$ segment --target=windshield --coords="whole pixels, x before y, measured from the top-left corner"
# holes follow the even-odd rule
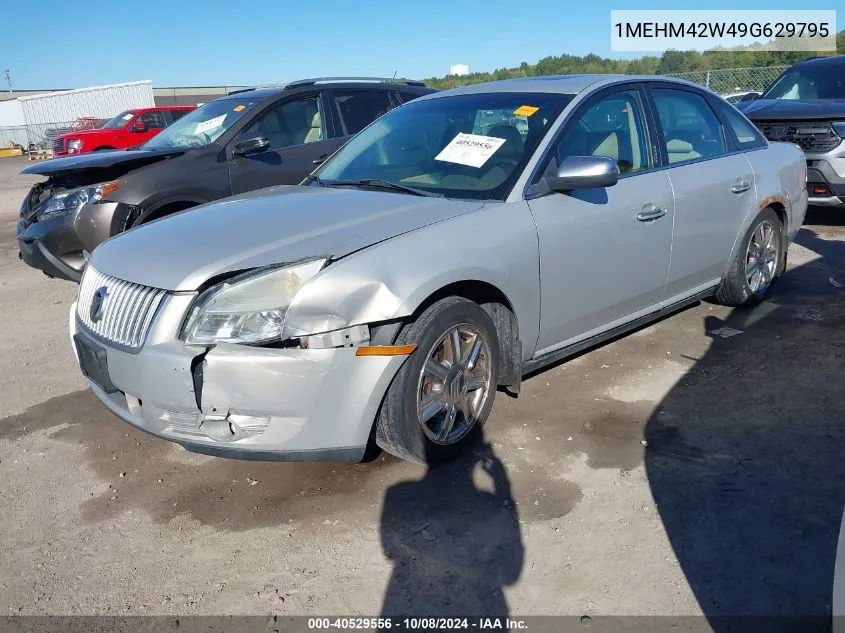
[[[208,145],[218,138],[258,102],[253,100],[232,97],[209,102],[185,115],[141,146],[142,149],[194,148]]]
[[[573,96],[564,94],[511,92],[505,93],[456,95],[411,102],[387,113],[352,139],[315,174],[324,184],[341,186],[351,181],[376,180],[457,198],[504,200],[550,126]]]
[[[845,99],[845,72],[839,71],[828,66],[822,67],[805,66],[805,67],[792,69],[785,72],[760,98],[767,99],[806,100],[835,99]]]
[[[102,127],[102,129],[119,129],[124,127],[135,115],[135,111],[126,111],[107,121]]]

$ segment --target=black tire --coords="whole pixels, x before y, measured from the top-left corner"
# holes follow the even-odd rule
[[[441,463],[455,458],[477,440],[480,428],[489,416],[495,397],[500,359],[499,344],[494,324],[485,311],[477,304],[461,297],[447,297],[431,305],[415,321],[404,326],[397,337],[396,345],[418,345],[416,349],[398,372],[387,391],[376,420],[376,442],[384,450],[402,459],[425,464]],[[456,326],[466,324],[476,328],[487,342],[489,375],[488,387],[471,427],[453,443],[445,444],[436,443],[425,434],[417,413],[418,395],[423,368],[430,354],[444,335]]]
[[[778,275],[782,272],[785,259],[785,254],[783,234],[784,228],[782,223],[776,212],[770,208],[765,208],[754,220],[740,243],[728,273],[722,282],[713,298],[714,303],[735,307],[757,305],[767,297]],[[778,251],[774,274],[771,281],[762,292],[754,292],[746,278],[746,260],[749,243],[758,227],[765,222],[771,223],[775,231],[775,241]]]
[[[113,150],[115,148],[111,147],[104,146],[102,147],[98,147],[91,151],[95,152],[109,150]]]

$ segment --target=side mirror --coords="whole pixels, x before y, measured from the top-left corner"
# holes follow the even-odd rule
[[[134,133],[143,133],[147,131],[146,123],[142,122],[134,122],[130,127],[130,131]]]
[[[237,156],[245,156],[263,152],[270,148],[270,142],[268,138],[264,136],[257,137],[243,140],[236,143],[233,149],[233,154]]]
[[[596,156],[572,156],[564,159],[561,163],[555,176],[544,178],[549,190],[560,192],[570,191],[575,189],[602,188],[613,186],[618,182],[619,172],[616,162],[609,158]]]
[[[740,100],[741,102],[754,100],[759,98],[762,94],[758,92],[749,92],[741,97]]]

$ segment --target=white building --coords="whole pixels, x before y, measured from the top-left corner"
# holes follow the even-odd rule
[[[454,64],[450,66],[449,75],[464,76],[470,74],[470,69],[469,65],[465,64]]]

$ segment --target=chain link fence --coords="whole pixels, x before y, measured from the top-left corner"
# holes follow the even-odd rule
[[[668,73],[664,75],[693,82],[702,85],[719,94],[726,97],[736,96],[738,98],[742,95],[749,92],[762,92],[789,66],[769,66],[763,67],[733,68],[713,70],[704,70],[681,73]]]
[[[18,126],[0,126],[0,148],[19,146],[26,150],[33,146],[42,150],[52,149],[52,141],[58,136],[72,132],[97,128],[104,124],[106,120],[90,118],[92,119],[79,119],[72,121],[55,122]]]

